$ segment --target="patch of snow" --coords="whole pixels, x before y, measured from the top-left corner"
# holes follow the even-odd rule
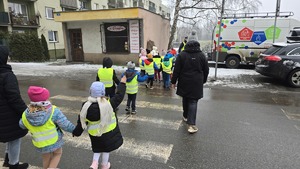
[[[57,62],[34,63],[30,62],[28,63],[24,63],[8,62],[12,67],[15,74],[19,76],[27,76],[50,77],[54,77],[71,78],[80,79],[89,78],[93,78],[96,76],[98,69],[103,66],[100,64],[57,64]],[[210,68],[210,72],[209,74],[208,81],[204,86],[221,86],[235,88],[258,88],[263,86],[262,84],[250,83],[252,84],[245,83],[241,83],[236,79],[240,78],[245,75],[259,75],[255,70],[239,69],[233,69],[217,68],[217,78],[216,82],[211,80],[215,78],[215,68]],[[113,66],[118,75],[122,73],[128,68],[125,65],[123,66]],[[136,70],[140,71],[139,67],[136,67]]]

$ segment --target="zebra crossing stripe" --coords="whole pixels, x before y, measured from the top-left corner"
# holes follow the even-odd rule
[[[114,153],[118,155],[123,156],[142,159],[145,160],[154,161],[162,163],[167,163],[168,160],[171,154],[173,148],[173,144],[166,144],[158,142],[142,140],[138,140],[133,138],[124,137],[124,141],[122,146],[117,150],[112,153]],[[65,133],[64,137],[65,143],[72,145],[73,147],[87,149],[87,150],[91,150],[91,145],[90,140],[88,135],[85,131],[81,136],[77,138],[73,137],[69,133]]]
[[[167,120],[159,118],[150,117],[139,115],[132,115],[118,114],[118,119],[119,123],[127,124],[131,123],[135,121],[142,122],[146,124],[150,125],[157,128],[161,128],[174,130],[178,130],[182,123],[182,120]],[[76,110],[65,107],[57,107],[65,114],[79,114],[79,110]]]
[[[136,101],[136,107],[143,108],[159,109],[164,109],[176,111],[183,111],[182,106],[180,106],[172,104],[159,103],[143,101]],[[55,95],[57,96],[52,96],[51,99],[57,99],[71,101],[76,101],[83,102],[87,100],[87,97],[68,96],[64,95]],[[124,101],[120,104],[125,105],[126,105],[126,101]]]
[[[161,119],[150,117],[143,116],[137,115],[118,115],[118,116],[119,123],[130,123],[134,121],[138,121],[146,123],[153,126],[154,127],[163,128],[167,129],[178,130],[181,125],[182,121],[182,120],[173,121],[169,120]]]

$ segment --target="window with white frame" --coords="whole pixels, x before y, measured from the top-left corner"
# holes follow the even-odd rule
[[[55,8],[46,7],[46,18],[49,19],[54,19],[54,13],[53,15],[54,9]]]
[[[19,17],[21,20],[21,18],[25,21],[23,22],[27,22],[28,21],[27,6],[25,4],[13,3],[9,2],[8,4],[9,8],[9,12],[11,12],[14,16],[15,17]]]
[[[48,34],[49,42],[58,42],[57,33],[57,31],[48,31]]]
[[[97,10],[99,9],[99,4],[98,3],[94,3],[94,9]]]

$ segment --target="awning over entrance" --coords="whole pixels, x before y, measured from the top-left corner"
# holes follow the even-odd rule
[[[55,15],[54,20],[58,22],[63,22],[80,21],[84,21],[101,20],[120,19],[131,19],[142,18],[139,15],[141,8],[119,8],[117,9],[107,9],[99,10],[79,11],[69,11],[59,12],[55,12]]]

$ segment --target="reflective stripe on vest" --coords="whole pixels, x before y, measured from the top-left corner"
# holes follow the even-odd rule
[[[183,46],[181,50],[182,52],[185,48],[186,43],[184,42],[183,41]]]
[[[143,61],[140,57],[139,62],[139,66],[141,70],[145,70],[144,66],[142,65],[142,61]]]
[[[161,58],[153,58],[153,60],[156,64],[158,68],[159,70],[161,66]]]
[[[136,94],[138,91],[138,86],[137,75],[135,75],[135,76],[130,82],[126,82],[126,93],[131,94]]]
[[[169,66],[164,66],[166,65],[162,64],[163,72],[165,72],[169,74],[173,73],[172,72],[171,68],[172,70],[172,63],[170,62]]]
[[[113,85],[113,69],[111,68],[100,68],[98,71],[98,76],[100,80],[100,82],[101,82],[105,85],[106,89],[108,87],[112,87]]]
[[[93,136],[97,136],[98,135],[98,131],[100,127],[100,120],[98,121],[90,121],[86,119],[87,123],[88,121],[87,129],[89,134]],[[103,134],[111,131],[116,128],[117,125],[115,113],[114,112],[112,116],[112,120],[111,122],[108,126],[103,133]]]
[[[52,117],[56,106],[52,105],[52,109],[51,114],[48,120],[44,125],[40,126],[32,126],[29,122],[26,117],[26,113],[24,112],[23,111],[22,117],[22,121],[25,126],[30,132],[32,136],[32,142],[34,146],[38,148],[42,148],[47,146],[52,145],[57,142],[58,138],[58,134],[56,126],[52,120]]]
[[[144,67],[145,65],[145,70],[147,74],[148,72],[148,75],[154,75],[154,63],[152,62],[148,65],[145,64]]]

